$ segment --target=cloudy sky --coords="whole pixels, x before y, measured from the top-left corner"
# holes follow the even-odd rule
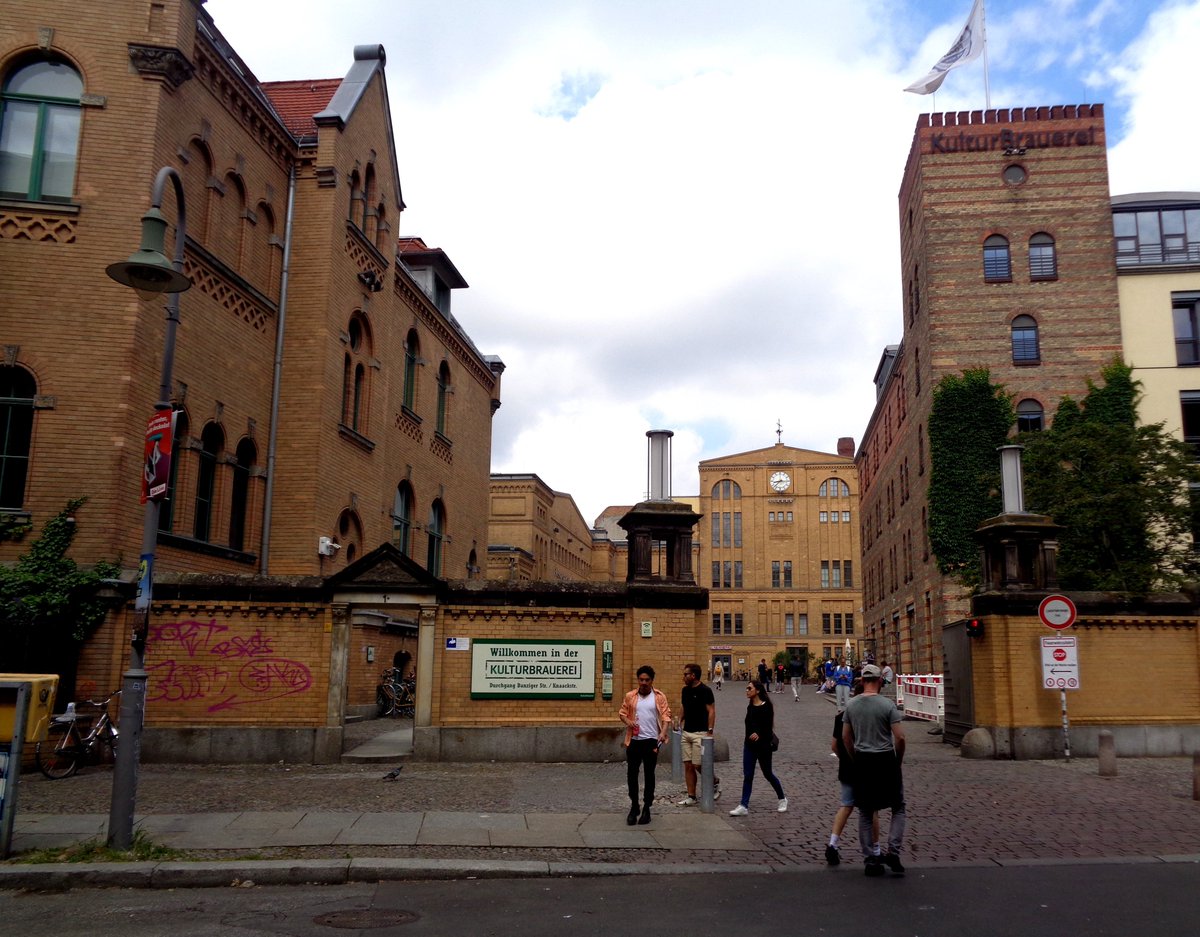
[[[673,429],[674,494],[696,493],[698,460],[771,445],[781,422],[783,443],[828,452],[842,435],[860,439],[873,405],[872,378],[884,345],[898,341],[902,324],[896,196],[918,113],[984,108],[983,60],[953,71],[935,97],[902,92],[948,50],[967,19],[971,0],[493,0],[358,0],[350,6],[315,0],[207,0],[214,21],[261,80],[341,77],[350,68],[354,44],[384,44],[404,199],[400,230],[446,250],[472,286],[454,295],[454,311],[481,350],[504,359],[503,405],[494,419],[493,471],[537,473],[555,489],[571,493],[589,523],[608,504],[630,504],[646,496],[646,429]],[[1200,0],[990,0],[986,18],[992,107],[1105,103],[1112,191],[1200,190],[1195,58],[1200,44]]]

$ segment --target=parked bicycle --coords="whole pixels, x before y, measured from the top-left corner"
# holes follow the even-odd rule
[[[403,677],[397,668],[389,668],[383,672],[376,696],[377,709],[380,716],[397,716],[412,718],[415,713],[415,679]]]
[[[63,714],[54,716],[48,730],[46,740],[36,743],[35,752],[36,767],[49,779],[63,779],[73,774],[96,752],[101,760],[111,763],[117,747],[118,731],[109,714],[110,704],[120,696],[121,690],[116,690],[103,700],[85,700],[80,703],[71,703]],[[89,714],[82,715],[76,710],[79,705],[97,710],[95,717]]]

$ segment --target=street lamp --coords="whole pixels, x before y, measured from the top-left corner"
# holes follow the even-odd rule
[[[159,170],[152,189],[152,206],[142,218],[142,245],[128,260],[111,264],[105,270],[110,278],[134,289],[143,300],[167,293],[165,340],[156,415],[169,414],[176,333],[179,320],[179,294],[191,287],[193,281],[182,272],[186,235],[186,210],[181,176],[168,165]],[[160,497],[147,496],[131,639],[130,666],[124,674],[119,723],[120,741],[116,750],[107,843],[110,848],[124,850],[132,844],[141,737],[143,729],[147,674],[144,664],[161,502]],[[177,205],[177,215],[174,260],[169,263],[164,252],[167,221],[160,208],[167,180],[172,181]]]

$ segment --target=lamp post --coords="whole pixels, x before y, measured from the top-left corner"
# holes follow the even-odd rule
[[[181,178],[176,170],[168,166],[159,170],[152,189],[152,206],[142,218],[142,246],[126,261],[110,264],[105,271],[110,278],[135,290],[145,300],[167,293],[165,340],[156,415],[169,415],[176,332],[179,320],[179,295],[193,284],[183,273],[186,226],[185,198]],[[119,722],[120,739],[116,752],[107,843],[110,848],[125,850],[131,846],[146,692],[147,673],[144,666],[161,500],[161,496],[147,496],[132,631],[129,669],[124,673]],[[160,210],[167,179],[173,183],[177,207],[174,259],[170,263],[164,255],[167,220]]]

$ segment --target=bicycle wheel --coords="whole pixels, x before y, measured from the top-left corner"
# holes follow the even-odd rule
[[[394,690],[389,686],[385,684],[378,687],[376,700],[378,713],[381,717],[394,714],[396,702]]]
[[[96,751],[97,763],[102,764],[114,764],[117,747],[117,732],[111,723],[107,723],[97,739]]]
[[[68,777],[77,770],[82,754],[81,741],[73,723],[52,723],[49,728],[46,740],[37,743],[35,750],[35,760],[38,768],[48,779],[60,779]]]
[[[410,690],[406,687],[402,687],[397,696],[396,703],[396,711],[399,716],[406,718],[413,718],[415,713],[415,698]]]

